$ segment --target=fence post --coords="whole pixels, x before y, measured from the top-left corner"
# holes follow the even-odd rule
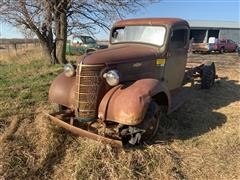
[[[17,56],[17,43],[14,43],[13,45],[14,47],[15,53]]]

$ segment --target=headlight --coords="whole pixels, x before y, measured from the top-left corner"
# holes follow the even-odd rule
[[[107,82],[110,86],[115,86],[119,84],[120,78],[119,72],[116,70],[112,70],[108,71],[109,72],[103,74],[103,78],[105,78]]]
[[[75,73],[75,69],[73,65],[69,63],[65,65],[64,68],[64,72],[67,77],[72,77]]]

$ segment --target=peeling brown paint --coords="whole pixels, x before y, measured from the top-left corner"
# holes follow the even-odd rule
[[[105,120],[109,120],[123,124],[130,125],[135,125],[140,123],[143,119],[147,108],[152,96],[156,95],[157,93],[164,92],[168,96],[170,101],[170,96],[167,91],[167,90],[161,82],[155,79],[142,79],[135,82],[131,85],[127,87],[122,86],[115,87],[108,92],[104,97],[101,102],[99,108],[99,117]]]
[[[75,76],[73,77],[66,77],[64,73],[59,74],[56,78],[52,83],[49,90],[49,101],[52,103],[60,104],[70,108],[72,109],[74,108],[75,94]]]

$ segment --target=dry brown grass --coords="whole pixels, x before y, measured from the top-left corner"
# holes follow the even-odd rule
[[[0,62],[3,63],[13,63],[24,64],[28,64],[34,59],[44,59],[44,55],[42,51],[40,46],[35,46],[37,47],[33,47],[26,49],[28,50],[23,49],[16,51],[14,49],[10,49],[9,51],[6,49],[0,51]]]
[[[31,58],[24,63],[25,54],[19,57],[22,61],[9,70],[4,69],[9,68],[7,64],[14,63],[19,60],[13,58],[8,61],[0,61],[0,71],[7,74],[6,76],[0,75],[10,79],[10,81],[0,81],[2,88],[0,92],[0,134],[1,138],[0,145],[0,177],[7,179],[128,179],[240,179],[240,173],[240,125],[239,121],[240,115],[240,94],[239,59],[236,54],[214,55],[194,55],[189,58],[195,60],[201,59],[213,60],[217,63],[219,79],[215,86],[210,90],[201,90],[196,86],[190,89],[189,100],[180,109],[164,119],[161,124],[165,131],[159,130],[157,141],[162,142],[148,146],[144,146],[134,149],[116,149],[101,143],[75,136],[54,125],[43,115],[42,111],[52,111],[47,102],[47,90],[51,81],[61,69],[59,66],[55,67],[43,65],[34,62],[39,60],[38,55],[28,54]],[[30,74],[33,78],[27,78]]]

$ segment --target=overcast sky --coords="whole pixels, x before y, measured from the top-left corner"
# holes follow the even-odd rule
[[[210,20],[231,21],[235,21],[240,23],[240,0],[161,0],[160,3],[155,3],[148,6],[140,10],[134,15],[126,15],[126,18],[151,17],[175,17],[192,20]],[[24,36],[14,28],[1,22],[0,23],[0,38],[20,38]],[[108,34],[104,33],[100,33],[95,36],[99,39],[108,39]]]

